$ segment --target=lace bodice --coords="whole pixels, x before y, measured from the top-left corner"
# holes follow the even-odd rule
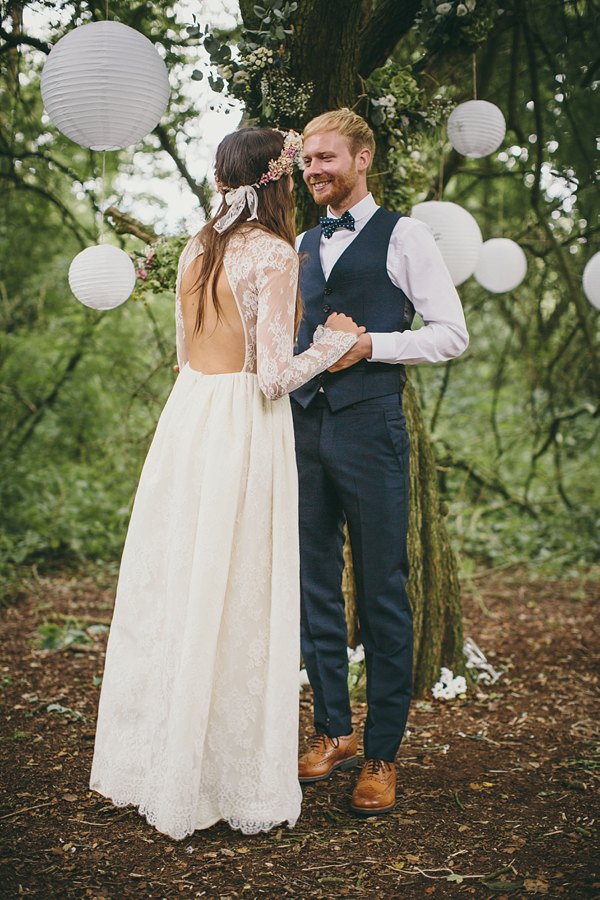
[[[357,342],[355,335],[319,326],[315,332],[312,347],[294,357],[294,315],[299,262],[297,252],[282,240],[258,228],[249,228],[232,235],[225,252],[224,267],[244,327],[245,351],[244,372],[257,374],[261,390],[267,398],[274,400],[294,390],[332,365]],[[181,367],[189,361],[181,303],[181,282],[186,269],[203,251],[197,234],[189,241],[180,257],[176,293],[176,325],[178,362]]]

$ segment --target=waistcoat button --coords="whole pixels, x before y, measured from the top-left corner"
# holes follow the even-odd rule
[[[325,313],[329,313],[331,310],[331,306],[327,304],[323,306],[323,310]]]
[[[324,291],[325,296],[326,295],[330,295],[332,292],[332,288],[328,286],[327,286]]]

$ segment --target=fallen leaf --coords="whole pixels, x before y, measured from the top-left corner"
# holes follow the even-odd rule
[[[523,885],[526,892],[536,894],[547,894],[550,886],[546,880],[542,878],[530,879],[532,878],[526,878]]]
[[[62,795],[62,799],[68,802],[74,802],[78,800],[78,799],[77,795],[69,793]]]

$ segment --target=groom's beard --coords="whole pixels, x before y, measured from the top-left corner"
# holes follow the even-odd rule
[[[334,208],[338,208],[344,205],[344,201],[351,195],[358,181],[357,173],[352,167],[344,172],[331,176],[326,176],[316,177],[309,182],[309,187],[316,203],[322,205],[326,204]],[[322,194],[316,194],[312,188],[313,181],[317,182],[327,180],[331,178],[329,186],[324,190]]]

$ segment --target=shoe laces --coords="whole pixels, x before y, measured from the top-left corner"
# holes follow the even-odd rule
[[[392,765],[388,761],[374,758],[367,760],[365,764],[365,775],[376,776],[381,773],[390,771]]]
[[[326,750],[328,745],[329,740],[336,749],[339,747],[339,738],[329,738],[325,733],[316,733],[309,739],[308,744],[310,750]]]

